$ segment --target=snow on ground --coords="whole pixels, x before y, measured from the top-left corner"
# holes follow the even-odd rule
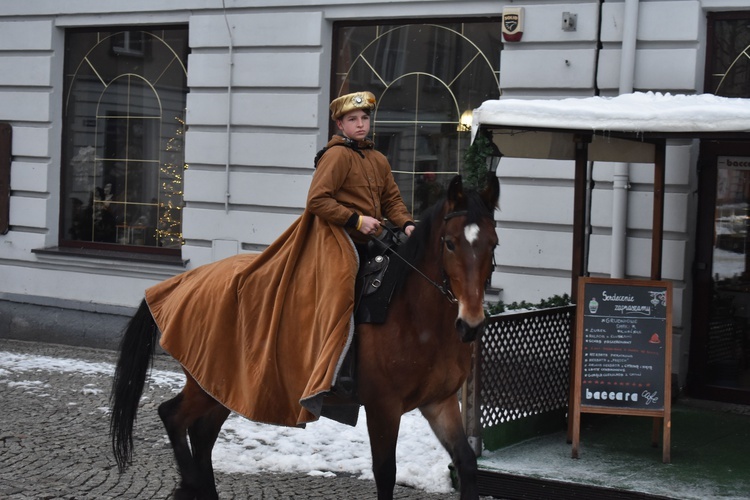
[[[326,476],[349,475],[365,479],[372,479],[370,455],[365,416],[362,412],[358,425],[352,428],[324,418],[301,429],[256,424],[233,414],[225,424],[214,451],[214,465],[217,470],[228,473],[301,473]],[[659,463],[659,453],[648,453],[637,459],[630,457],[626,462],[606,447],[586,446],[579,460],[571,459],[571,449],[562,432],[536,438],[492,452],[485,451],[480,459],[480,467],[525,477],[533,477],[601,485],[689,500],[700,500],[717,497],[719,490],[724,500],[748,499],[747,494],[696,478],[692,480],[671,476],[668,471],[676,465]],[[448,470],[449,459],[447,453],[439,446],[426,421],[418,412],[410,412],[402,418],[397,453],[399,483],[430,492],[447,493],[452,491]],[[39,397],[61,396],[51,394],[49,385],[38,380],[32,372],[78,373],[110,377],[114,370],[113,364],[43,356],[14,354],[0,351],[0,384],[20,386],[29,394]],[[180,372],[153,369],[148,382],[150,388],[158,387],[177,393],[185,380]],[[79,389],[88,393],[103,392],[99,385],[87,383]],[[149,387],[143,397],[149,397]],[[104,413],[109,408],[99,408]]]

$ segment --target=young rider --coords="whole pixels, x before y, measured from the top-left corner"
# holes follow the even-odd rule
[[[361,259],[368,239],[379,236],[382,230],[381,224],[385,217],[409,236],[414,228],[413,218],[404,203],[386,157],[375,149],[372,141],[367,138],[371,123],[370,114],[376,103],[374,95],[369,92],[355,92],[335,99],[330,104],[331,116],[341,133],[330,140],[318,162],[308,194],[307,209],[318,217],[336,225],[344,226],[357,247]]]

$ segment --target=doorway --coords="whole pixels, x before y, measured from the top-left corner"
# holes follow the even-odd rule
[[[688,387],[692,396],[735,403],[750,404],[750,142],[701,141],[698,165],[699,190],[690,357],[688,372]],[[704,85],[706,91],[719,96],[749,98],[750,92],[747,77],[750,61],[750,11],[714,12],[707,14],[707,46]]]
[[[703,142],[701,146],[699,165],[700,202],[696,240],[696,257],[693,318],[689,375],[690,392],[693,396],[736,403],[750,404],[750,143]]]

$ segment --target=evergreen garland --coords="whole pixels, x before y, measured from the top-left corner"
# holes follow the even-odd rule
[[[484,187],[488,170],[487,158],[492,155],[493,149],[487,136],[483,134],[478,134],[473,143],[465,151],[463,157],[463,182],[465,186],[478,190],[480,190]]]
[[[489,304],[486,308],[486,313],[489,315],[493,315],[515,310],[529,310],[544,309],[571,305],[571,297],[566,293],[561,296],[557,295],[553,296],[548,299],[542,299],[538,304],[533,304],[526,301],[514,302],[510,304],[506,304],[501,301],[494,304]]]

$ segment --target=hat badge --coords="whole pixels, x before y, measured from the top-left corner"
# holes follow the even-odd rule
[[[358,95],[354,97],[354,101],[357,105],[361,105],[363,102],[363,98],[360,96]]]

